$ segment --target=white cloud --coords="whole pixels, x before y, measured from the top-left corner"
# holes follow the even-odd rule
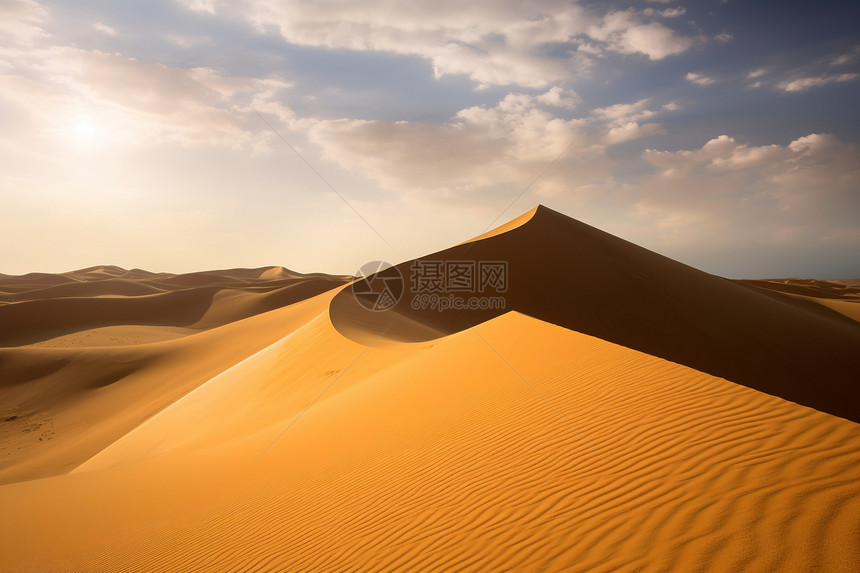
[[[646,55],[651,59],[657,60],[686,51],[694,43],[691,39],[679,35],[659,22],[642,23],[632,10],[607,13],[600,24],[590,28],[588,34],[591,38],[604,42],[614,51],[626,54],[633,54],[640,53]]]
[[[660,124],[651,122],[647,123],[641,122],[655,116],[657,112],[649,108],[650,100],[646,98],[630,104],[618,104],[603,108],[599,108],[592,111],[593,117],[603,123],[603,130],[601,141],[608,146],[652,135],[665,134],[665,130]],[[678,109],[677,104],[671,102],[663,106],[663,110],[670,111]]]
[[[666,134],[666,131],[660,124],[654,123],[639,124],[635,122],[629,122],[624,124],[611,127],[602,140],[605,144],[612,145],[640,138],[651,135]]]
[[[858,73],[844,73],[839,75],[812,77],[804,77],[788,81],[784,81],[778,84],[777,87],[787,92],[794,92],[803,91],[814,87],[818,87],[830,84],[835,82],[839,83],[853,80],[858,77]]]
[[[319,120],[310,118],[296,121],[296,127],[308,131],[310,139],[318,145],[329,160],[375,181],[386,190],[431,201],[441,199],[476,203],[501,190],[523,187],[552,163],[554,168],[543,176],[535,189],[536,195],[593,195],[614,185],[613,164],[604,150],[610,145],[666,132],[660,124],[648,120],[658,114],[646,99],[593,110],[588,117],[568,120],[554,115],[552,108],[571,108],[579,102],[576,94],[554,87],[539,95],[511,93],[494,106],[477,106],[463,109],[442,126],[415,122],[368,121],[357,119]]]
[[[15,66],[0,72],[0,79],[8,88],[0,97],[15,106],[34,122],[34,129],[63,139],[86,124],[88,131],[98,131],[101,140],[117,144],[150,143],[167,140],[188,143],[214,144],[235,147],[258,145],[265,128],[253,112],[254,108],[276,115],[283,121],[292,121],[292,112],[277,102],[276,93],[290,85],[277,76],[263,79],[224,76],[206,68],[185,69],[143,62],[117,54],[66,47],[47,47],[21,52]]]
[[[106,146],[149,144],[167,140],[186,144],[197,143],[256,148],[271,137],[253,112],[254,106],[278,116],[284,121],[292,121],[292,111],[277,103],[276,92],[289,86],[283,79],[274,76],[266,78],[228,77],[206,68],[180,68],[145,62],[116,53],[86,50],[70,46],[52,45],[53,40],[43,29],[50,15],[45,8],[29,0],[0,0],[0,68],[0,102],[4,115],[15,118],[15,124],[21,131],[17,132],[7,125],[0,138],[9,141],[26,134],[79,145],[98,142]],[[115,29],[96,21],[91,28],[109,36],[117,36]]]
[[[517,85],[535,88],[543,88],[589,73],[592,57],[607,52],[644,55],[655,60],[683,52],[692,45],[692,41],[658,22],[642,21],[642,15],[633,11],[601,13],[564,0],[539,0],[527,3],[501,4],[492,0],[478,0],[466,4],[449,0],[431,3],[407,2],[357,3],[346,0],[331,0],[325,4],[309,1],[277,2],[273,0],[254,0],[241,6],[221,0],[183,0],[187,7],[198,11],[213,12],[223,17],[248,20],[260,32],[277,31],[288,42],[301,45],[362,51],[373,50],[420,56],[430,61],[437,77],[453,74],[465,74],[481,86]],[[547,56],[549,49],[556,55]]]
[[[860,213],[860,149],[827,134],[813,134],[796,139],[787,145],[750,146],[725,135],[714,138],[698,149],[674,151],[646,150],[642,157],[657,169],[657,173],[642,180],[637,188],[637,213],[657,222],[668,238],[674,233],[688,241],[694,236],[721,243],[753,241],[768,243],[777,243],[797,241],[812,243],[828,236],[844,236],[853,228]],[[855,238],[860,248],[860,235]]]
[[[47,32],[41,27],[49,15],[49,10],[33,0],[3,0],[0,4],[0,46],[10,46],[15,45],[28,46],[39,40],[48,36]]]
[[[761,77],[767,73],[767,72],[766,68],[760,68],[751,71],[747,74],[747,78],[752,79],[753,79]]]
[[[555,86],[545,93],[536,97],[536,101],[541,104],[554,107],[569,109],[573,109],[581,103],[581,98],[572,90],[564,90],[557,86]]]
[[[686,79],[691,82],[701,86],[711,85],[711,84],[715,83],[715,80],[702,74],[693,72],[686,73]]]
[[[715,36],[714,39],[718,41],[718,42],[725,43],[730,41],[733,39],[733,35],[732,35],[728,33],[724,32]]]
[[[549,194],[587,185],[595,180],[609,180],[611,164],[596,139],[588,130],[588,121],[583,119],[564,120],[552,114],[545,106],[557,107],[558,90],[551,89],[543,95],[510,94],[493,107],[473,107],[462,110],[442,126],[413,122],[392,122],[345,119],[332,121],[306,120],[311,140],[319,144],[330,160],[378,181],[383,188],[403,194],[413,194],[423,200],[453,199],[468,202],[509,187],[521,188],[567,150],[563,160],[543,178],[536,192]]]
[[[592,114],[606,121],[611,124],[623,124],[632,121],[638,121],[649,118],[655,115],[655,111],[648,109],[651,100],[646,98],[630,104],[617,104],[603,108],[593,109]]]
[[[594,18],[576,5],[547,0],[531,5],[505,6],[486,0],[465,4],[448,0],[431,4],[414,2],[361,4],[345,0],[333,0],[325,4],[310,1],[278,2],[271,0],[257,0],[238,6],[233,3],[212,1],[204,7],[224,17],[248,20],[260,31],[276,30],[289,42],[294,44],[361,51],[374,50],[421,56],[431,61],[437,77],[452,74],[466,74],[479,84],[488,85],[515,84],[532,87],[545,87],[574,74],[587,72],[588,66],[581,55],[553,58],[543,57],[542,50],[545,45],[569,43],[572,37],[583,32]]]

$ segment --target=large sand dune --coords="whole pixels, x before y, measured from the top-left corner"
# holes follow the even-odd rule
[[[429,257],[450,260],[507,260],[511,276],[505,312],[421,311],[404,304],[380,314],[363,310],[339,277],[304,277],[276,267],[175,276],[101,267],[60,275],[0,277],[9,324],[0,353],[0,571],[31,571],[854,571],[860,559],[860,427],[856,420],[860,324],[852,319],[856,284],[770,281],[743,284],[707,275],[541,208],[485,236]],[[90,306],[93,300],[121,300],[135,310],[118,316],[112,306]],[[411,261],[399,266],[409,282]],[[43,303],[62,305],[43,315]]]
[[[442,333],[453,333],[512,310],[651,354],[849,419],[860,422],[860,328],[856,321],[820,303],[779,293],[774,286],[729,280],[711,275],[662,256],[540,206],[522,217],[503,234],[490,233],[482,240],[467,243],[421,258],[425,260],[459,261],[463,260],[506,261],[510,272],[505,308],[456,312],[413,308],[406,296],[388,313],[363,310],[348,290],[340,293],[332,304],[332,321],[343,334],[365,342],[381,334],[401,340],[428,340],[434,335],[410,327],[415,323],[431,326]],[[397,265],[408,285],[413,280],[413,261]],[[830,299],[830,289],[817,289]],[[400,316],[411,319],[404,327]]]

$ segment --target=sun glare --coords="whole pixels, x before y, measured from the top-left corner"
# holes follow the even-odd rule
[[[82,143],[87,143],[92,142],[96,134],[96,128],[91,122],[84,120],[79,120],[74,127],[75,138]]]

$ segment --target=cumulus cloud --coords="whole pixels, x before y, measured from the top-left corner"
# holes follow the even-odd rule
[[[692,46],[693,42],[690,38],[679,35],[661,23],[657,22],[642,23],[633,10],[609,12],[599,25],[590,28],[588,34],[591,38],[604,42],[614,51],[625,54],[632,54],[641,53],[654,60],[659,60],[671,55],[682,53]]]
[[[184,0],[187,8],[248,21],[261,33],[276,31],[288,42],[301,45],[362,51],[373,50],[421,56],[430,61],[437,77],[453,74],[466,74],[480,86],[516,85],[534,88],[544,88],[588,73],[594,56],[609,52],[644,55],[655,60],[683,52],[693,44],[692,40],[634,10],[601,13],[564,0],[542,0],[526,3],[500,3],[489,0],[478,0],[466,4],[449,0],[431,3],[399,1],[365,4],[336,0],[322,4],[310,1],[278,2],[271,0],[254,0],[241,6],[222,0]],[[660,13],[665,18],[681,13]]]
[[[837,237],[843,240],[856,229],[856,221],[860,213],[860,149],[829,134],[811,134],[784,145],[751,146],[726,135],[712,139],[698,149],[671,151],[646,150],[642,157],[657,169],[656,173],[643,179],[636,190],[636,210],[641,216],[653,219],[670,236],[708,238],[719,243],[753,240],[773,244],[797,241],[815,242]],[[854,238],[860,248],[860,232]]]
[[[673,105],[653,108],[649,99],[594,109],[585,117],[565,120],[554,113],[553,108],[571,108],[579,102],[575,94],[553,87],[540,95],[510,93],[494,106],[477,106],[463,109],[441,126],[416,122],[367,121],[358,119],[320,120],[307,119],[299,121],[331,161],[375,180],[385,189],[430,200],[441,198],[468,201],[512,187],[522,188],[552,163],[552,170],[545,173],[535,191],[538,196],[572,195],[579,197],[611,188],[615,183],[612,173],[614,163],[605,152],[608,146],[666,132],[660,124],[649,120],[666,111],[678,108]]]
[[[630,122],[624,124],[611,127],[608,132],[604,135],[603,140],[606,144],[611,145],[642,138],[651,135],[658,135],[668,133],[660,124],[654,123],[639,124],[635,122]]]
[[[643,123],[643,121],[653,117],[658,113],[654,110],[649,108],[651,100],[646,98],[633,103],[625,104],[618,104],[593,110],[591,115],[602,123],[603,129],[601,141],[607,145],[612,145],[656,134],[665,134],[666,132],[660,124],[651,122]],[[670,111],[677,109],[677,105],[671,102],[663,106],[663,110]]]
[[[668,178],[676,178],[703,169],[710,173],[764,166],[788,157],[790,149],[775,145],[752,147],[739,143],[734,139],[724,134],[707,142],[701,149],[690,151],[668,152],[648,149],[643,156],[649,163],[663,169],[663,175]]]
[[[555,85],[545,93],[536,97],[537,102],[544,105],[568,109],[573,109],[581,103],[581,98],[572,90],[565,90]]]
[[[611,162],[604,153],[604,147],[589,129],[589,120],[583,118],[568,120],[557,117],[548,108],[565,102],[565,92],[553,88],[540,95],[510,94],[493,107],[480,106],[463,109],[442,126],[415,122],[393,122],[346,119],[321,121],[307,120],[311,140],[320,145],[330,160],[378,181],[383,188],[429,201],[454,198],[467,203],[506,189],[524,187],[549,164],[559,160],[551,172],[544,176],[535,190],[539,196],[562,192],[573,193],[598,181],[605,183],[611,180]]]
[[[858,77],[858,73],[845,73],[837,75],[812,77],[806,77],[780,82],[777,87],[787,92],[797,92],[834,83],[839,83],[853,80]]]
[[[649,118],[655,115],[655,111],[649,109],[650,99],[645,98],[633,103],[627,104],[617,104],[603,108],[597,108],[592,111],[593,115],[603,119],[612,124],[626,123],[632,121],[638,121]]]

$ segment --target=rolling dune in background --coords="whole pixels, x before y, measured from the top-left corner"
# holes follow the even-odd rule
[[[701,272],[540,207],[488,234],[423,259],[508,261],[506,309],[445,311],[412,308],[407,295],[389,312],[369,312],[356,303],[346,277],[299,275],[278,267],[173,275],[100,267],[59,275],[0,277],[0,571],[59,571],[854,571],[860,560],[860,385],[860,287],[854,283],[803,280],[732,281]],[[409,287],[413,260],[397,265]]]

